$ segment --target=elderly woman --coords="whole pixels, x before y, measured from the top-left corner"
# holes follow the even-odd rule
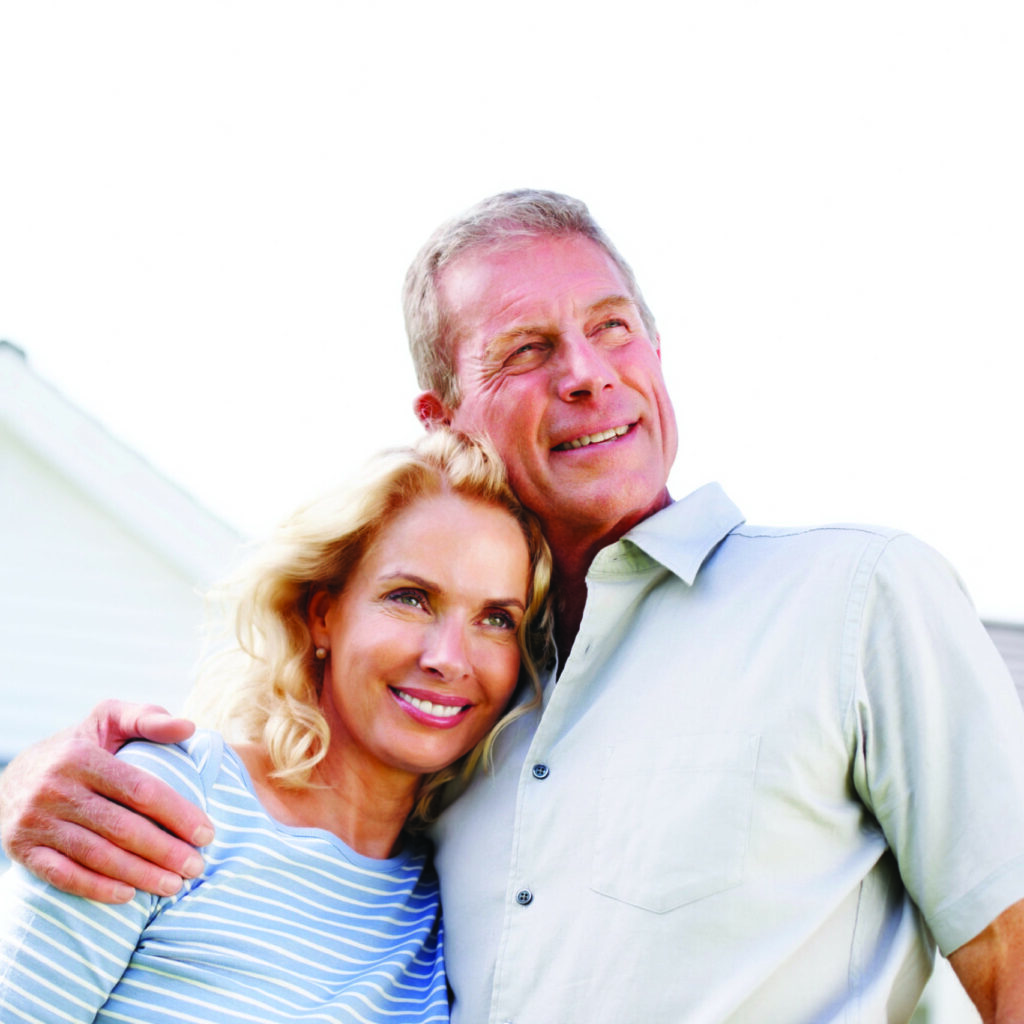
[[[196,695],[223,732],[201,731],[180,747],[133,743],[120,755],[153,772],[203,808],[216,824],[216,839],[204,851],[206,870],[173,897],[139,895],[117,907],[65,895],[14,867],[5,879],[0,909],[0,1019],[83,1021],[446,1021],[448,1009],[437,884],[420,830],[437,811],[444,785],[486,763],[495,735],[537,695],[536,661],[547,652],[549,556],[537,524],[514,498],[497,457],[484,446],[441,432],[410,449],[388,454],[363,486],[326,496],[297,512],[258,555],[236,592],[237,649],[217,658],[198,686]]]

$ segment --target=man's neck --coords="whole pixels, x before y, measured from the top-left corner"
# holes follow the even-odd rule
[[[572,588],[563,585],[556,577],[556,597],[554,602],[555,616],[555,639],[558,655],[558,661],[560,670],[567,662],[580,626],[585,605],[587,592],[585,579],[580,586]]]
[[[552,591],[554,598],[555,639],[558,652],[560,670],[566,664],[580,627],[587,599],[587,574],[594,558],[599,551],[618,540],[621,534],[612,535],[585,549],[568,550],[566,545],[556,546],[552,543],[553,562]]]
[[[581,623],[587,596],[586,577],[592,563],[599,551],[619,540],[638,523],[671,503],[671,497],[666,489],[660,497],[658,503],[645,513],[625,518],[610,528],[591,534],[582,534],[577,530],[566,530],[557,522],[543,521],[545,535],[552,550],[554,565],[552,584],[555,612],[555,636],[561,667],[566,664]]]

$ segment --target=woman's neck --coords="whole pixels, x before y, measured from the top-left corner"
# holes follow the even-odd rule
[[[387,859],[399,852],[401,832],[413,806],[419,781],[415,776],[387,777],[360,775],[358,770],[329,757],[315,767],[310,786],[297,789],[284,786],[272,777],[273,765],[266,751],[258,744],[240,744],[233,746],[250,774],[258,799],[272,817],[287,826],[320,828],[331,832],[360,854],[377,859]]]

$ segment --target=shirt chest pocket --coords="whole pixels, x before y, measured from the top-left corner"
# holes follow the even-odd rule
[[[749,837],[759,741],[757,736],[733,734],[701,734],[661,737],[641,747],[614,747],[609,754],[601,776],[591,888],[606,896],[659,914],[740,884],[743,876],[743,865]]]

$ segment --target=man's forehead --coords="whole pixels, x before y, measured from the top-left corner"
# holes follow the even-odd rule
[[[492,239],[482,240],[470,245],[453,255],[440,269],[442,275],[450,268],[457,266],[471,266],[478,263],[499,261],[510,267],[520,262],[530,262],[534,250],[552,247],[577,249],[581,253],[590,253],[593,258],[604,259],[615,265],[606,249],[596,240],[578,232],[555,233],[551,232],[528,232],[522,231],[509,233]]]
[[[457,255],[440,271],[437,283],[449,329],[454,334],[460,334],[460,314],[476,319],[502,318],[502,313],[515,320],[521,313],[529,315],[533,301],[570,295],[577,297],[587,307],[635,302],[620,269],[602,245],[583,235],[524,234],[476,246]]]

